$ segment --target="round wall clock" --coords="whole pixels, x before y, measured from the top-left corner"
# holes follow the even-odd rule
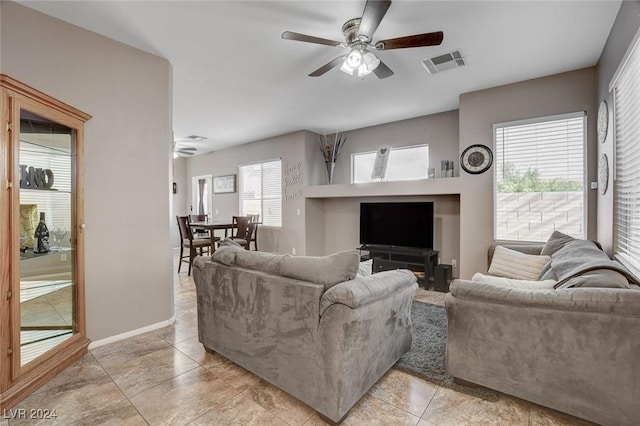
[[[608,187],[609,173],[608,159],[607,155],[603,153],[599,160],[599,173],[598,171],[600,193],[603,195],[607,192]]]
[[[460,160],[461,166],[467,173],[474,174],[480,174],[486,171],[492,166],[493,156],[491,149],[484,145],[476,144],[468,147],[462,152]]]
[[[597,122],[598,140],[600,143],[604,143],[606,139],[608,128],[608,107],[607,102],[603,100],[599,105]]]

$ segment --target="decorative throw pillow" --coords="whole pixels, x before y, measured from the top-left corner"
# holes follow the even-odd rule
[[[541,271],[550,259],[550,256],[536,255],[532,255],[526,254],[500,246],[496,247],[488,273],[494,275],[509,278],[527,280],[537,280]]]
[[[236,258],[236,254],[240,251],[244,250],[241,246],[225,245],[221,245],[213,254],[211,258],[213,260],[228,266],[232,266],[235,265]]]
[[[558,231],[554,231],[549,238],[543,247],[540,254],[543,255],[551,256],[557,251],[562,248],[565,244],[576,239]]]
[[[325,290],[339,283],[354,279],[358,271],[360,256],[358,250],[346,250],[326,256],[317,257],[313,256],[302,256],[286,257],[281,260],[280,275],[324,285]]]
[[[479,273],[475,273],[472,278],[472,281],[487,283],[504,287],[527,289],[553,289],[557,281],[553,280],[546,280],[542,281],[534,280],[524,280],[493,276],[486,275]]]
[[[372,275],[373,258],[369,260],[365,261],[359,263],[359,269],[358,267],[357,277],[363,277],[367,276]]]

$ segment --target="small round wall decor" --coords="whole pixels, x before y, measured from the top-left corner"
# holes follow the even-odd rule
[[[598,114],[597,124],[598,140],[600,143],[604,143],[606,139],[608,128],[608,120],[609,116],[608,111],[608,106],[607,102],[603,100],[599,105]]]
[[[608,158],[606,154],[603,153],[600,157],[599,162],[599,169],[598,173],[599,181],[598,185],[599,185],[600,192],[603,196],[606,193],[608,188],[609,174]]]
[[[474,174],[480,174],[485,172],[492,166],[493,156],[491,149],[484,145],[476,144],[468,147],[462,152],[460,160],[461,166],[467,173]]]

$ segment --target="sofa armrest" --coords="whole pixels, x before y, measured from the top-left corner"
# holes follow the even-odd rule
[[[526,254],[536,255],[540,255],[544,244],[526,244],[522,243],[518,244],[514,243],[510,244],[505,244],[495,243],[490,246],[487,252],[487,268],[489,268],[495,251],[496,247],[499,246],[503,247]]]
[[[534,307],[556,310],[579,312],[604,313],[609,314],[640,317],[640,291],[632,289],[602,288],[541,289],[521,289],[467,280],[457,280],[453,281],[450,287],[450,293],[445,298],[445,305],[451,305],[455,299],[521,307]]]
[[[337,303],[342,304],[354,309],[377,301],[410,287],[414,286],[417,280],[414,274],[408,270],[389,270],[363,277],[359,277],[352,280],[343,282],[332,287],[323,294],[320,305],[320,316],[324,313],[329,306]]]

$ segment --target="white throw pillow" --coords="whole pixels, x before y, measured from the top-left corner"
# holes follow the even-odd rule
[[[360,262],[358,271],[356,277],[365,277],[371,275],[372,275],[372,269],[373,259],[371,259],[366,261]]]
[[[537,280],[543,267],[550,261],[550,256],[540,255],[534,255],[526,254],[500,246],[497,246],[495,250],[488,274],[509,278],[525,280]]]
[[[553,280],[536,281],[530,280],[523,280],[501,277],[485,275],[477,272],[472,278],[472,281],[487,283],[504,287],[527,289],[553,289],[557,281]]]

